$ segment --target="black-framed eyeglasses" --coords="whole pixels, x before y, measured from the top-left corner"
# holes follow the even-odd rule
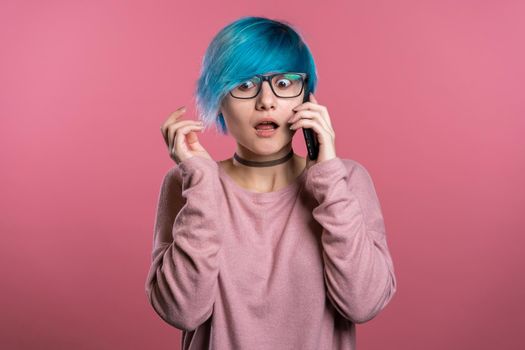
[[[243,82],[229,92],[232,97],[242,99],[250,99],[256,97],[260,92],[263,81],[268,81],[273,92],[277,97],[286,98],[291,98],[299,96],[303,92],[304,85],[308,78],[306,73],[296,72],[283,72],[267,75],[258,74],[251,78]]]

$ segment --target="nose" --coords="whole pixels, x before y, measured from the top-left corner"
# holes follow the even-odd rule
[[[264,81],[262,84],[261,88],[258,95],[257,94],[256,108],[259,109],[266,109],[275,108],[275,101],[276,97],[274,94],[268,81]]]

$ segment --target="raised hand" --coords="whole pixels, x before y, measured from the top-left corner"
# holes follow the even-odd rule
[[[170,157],[178,164],[181,162],[194,156],[198,156],[212,160],[212,158],[202,145],[199,142],[196,132],[200,132],[203,130],[204,126],[201,121],[191,120],[181,120],[180,117],[186,112],[186,108],[184,106],[179,108],[169,116],[163,124],[160,129],[169,152]]]

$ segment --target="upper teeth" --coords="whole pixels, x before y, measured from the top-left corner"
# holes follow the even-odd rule
[[[274,122],[269,121],[266,121],[262,122],[262,124],[271,124]]]

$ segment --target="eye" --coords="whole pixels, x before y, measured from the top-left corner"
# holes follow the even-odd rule
[[[277,87],[281,88],[285,88],[292,84],[291,83],[290,80],[286,79],[281,79],[276,82]]]
[[[241,90],[246,90],[251,88],[256,85],[254,83],[254,82],[250,80],[248,80],[239,85],[237,88]]]

